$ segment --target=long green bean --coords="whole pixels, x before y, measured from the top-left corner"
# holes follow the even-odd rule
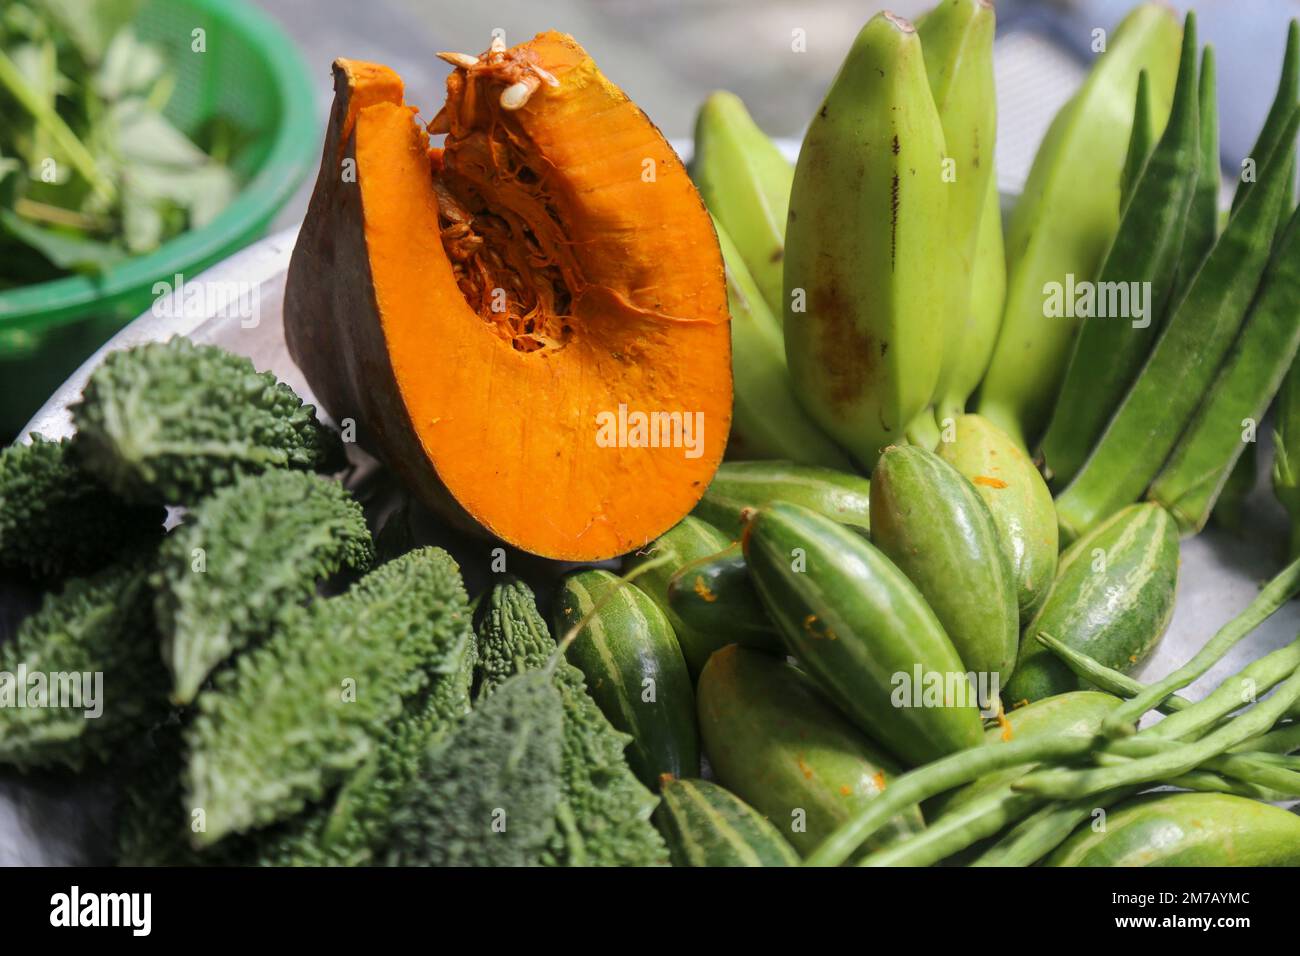
[[[1103,691],[1124,698],[1133,698],[1146,690],[1146,685],[1118,671],[1101,664],[1091,657],[1072,648],[1044,631],[1035,635],[1036,639],[1059,657],[1077,675]],[[1192,701],[1177,695],[1172,695],[1156,706],[1162,711],[1171,713],[1180,711],[1192,705]]]
[[[1139,792],[1142,787],[1128,787],[1093,797],[1050,803],[1026,818],[997,843],[969,864],[976,867],[997,866],[1029,866],[1048,854],[1071,834],[1095,810],[1104,809],[1121,800]]]
[[[951,856],[1000,831],[1011,823],[1020,819],[1042,804],[1042,799],[1028,795],[1013,793],[1008,785],[960,806],[940,817],[918,833],[869,855],[859,862],[858,866],[929,866]]]
[[[1292,765],[1269,761],[1274,755],[1256,755],[1248,753],[1222,754],[1204,761],[1197,769],[1215,772],[1243,781],[1300,797],[1300,775]],[[1139,736],[1119,741],[1093,755],[1099,766],[1110,767],[1124,767],[1136,760],[1167,753],[1186,745],[1181,742],[1149,736]]]
[[[865,840],[901,811],[946,791],[970,782],[986,774],[1016,766],[1050,760],[1059,761],[1082,756],[1090,750],[1094,741],[1085,737],[1020,740],[968,748],[911,771],[895,779],[862,810],[839,827],[806,859],[804,866],[838,866],[854,854]]]
[[[1132,761],[1124,766],[1077,770],[1051,769],[1035,772],[1013,784],[1013,789],[1058,799],[1077,798],[1132,784],[1145,783],[1189,772],[1235,745],[1267,731],[1300,697],[1300,669],[1281,684],[1273,695],[1199,740],[1174,747],[1165,752]]]
[[[1252,697],[1271,689],[1286,679],[1300,666],[1300,637],[1291,643],[1253,661],[1235,675],[1226,679],[1192,708],[1170,716],[1149,729],[1156,736],[1171,738],[1183,738],[1198,735],[1218,720],[1238,710],[1251,701],[1241,699],[1243,688],[1249,687],[1253,690]]]
[[[1170,780],[1169,785],[1181,789],[1204,792],[1229,794],[1267,802],[1278,802],[1290,799],[1286,794],[1264,787],[1237,779],[1224,777],[1211,771],[1197,770]]]
[[[1300,721],[1277,726],[1267,733],[1263,734],[1233,748],[1228,752],[1238,752],[1244,750],[1251,750],[1283,754],[1289,754],[1300,749]]]
[[[1189,685],[1205,673],[1237,643],[1300,592],[1300,558],[1285,568],[1266,585],[1244,611],[1226,624],[1185,664],[1117,708],[1102,721],[1102,732],[1108,736],[1132,735],[1142,715],[1175,692]]]

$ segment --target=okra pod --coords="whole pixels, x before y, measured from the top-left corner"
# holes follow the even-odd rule
[[[1133,189],[1154,147],[1158,134],[1154,124],[1149,75],[1145,69],[1139,72],[1133,124],[1121,174],[1120,187],[1121,217],[1132,195]]]
[[[1186,288],[1200,264],[1213,245],[1217,234],[1220,179],[1216,69],[1213,48],[1208,46],[1203,49],[1198,82],[1198,113],[1199,135],[1198,168],[1179,253],[1175,279],[1174,294]]]
[[[1067,484],[1079,471],[1150,352],[1159,333],[1161,316],[1173,286],[1177,261],[1198,176],[1199,146],[1196,62],[1197,42],[1195,15],[1188,12],[1183,32],[1183,43],[1172,108],[1165,130],[1139,173],[1114,240],[1103,261],[1096,286],[1096,312],[1082,320],[1049,427],[1041,445],[1047,473],[1058,487]]]
[[[1293,361],[1278,396],[1276,410],[1275,455],[1272,474],[1272,484],[1275,496],[1289,514],[1291,523],[1289,553],[1292,559],[1300,558],[1300,361]]]
[[[1204,526],[1223,487],[1246,446],[1243,437],[1254,441],[1254,431],[1276,394],[1300,346],[1300,217],[1292,215],[1267,269],[1245,325],[1191,425],[1180,438],[1173,455],[1149,491],[1148,498],[1164,505],[1174,516],[1185,533],[1199,532]]]
[[[1063,539],[1074,540],[1114,512],[1138,499],[1157,475],[1212,382],[1240,328],[1268,260],[1278,216],[1282,208],[1286,169],[1294,160],[1296,131],[1300,126],[1300,111],[1293,110],[1279,145],[1264,167],[1260,188],[1250,192],[1215,245],[1173,313],[1142,370],[1111,419],[1086,463],[1055,501]]]

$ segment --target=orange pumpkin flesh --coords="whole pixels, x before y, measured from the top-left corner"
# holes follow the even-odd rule
[[[447,133],[443,149],[435,149],[403,98],[401,79],[382,65],[336,60],[335,98],[318,182],[292,258],[285,300],[286,336],[291,354],[334,419],[355,419],[359,441],[371,447],[431,507],[533,553],[568,560],[596,560],[637,549],[676,523],[699,499],[722,457],[731,418],[730,342],[723,268],[712,224],[679,159],[640,110],[606,79],[572,37],[549,32],[508,50],[496,48],[449,76],[447,103],[430,127]],[[704,425],[695,447],[629,447],[650,436],[630,430],[623,445],[601,444],[621,406],[632,413],[678,413]]]

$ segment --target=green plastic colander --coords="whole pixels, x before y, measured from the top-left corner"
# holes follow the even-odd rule
[[[97,277],[67,277],[0,293],[0,444],[7,443],[63,380],[112,334],[151,305],[153,285],[180,273],[189,278],[264,234],[269,222],[317,162],[320,141],[313,90],[304,64],[292,42],[269,18],[239,0],[149,0],[135,24],[139,36],[164,48],[177,72],[177,86],[165,112],[180,129],[190,134],[214,116],[230,117],[250,139],[231,164],[244,186],[234,202],[209,224],[168,241],[155,252],[129,260]],[[192,30],[205,30],[205,53],[191,53]]]

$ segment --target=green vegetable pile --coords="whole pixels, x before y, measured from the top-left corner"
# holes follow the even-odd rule
[[[1185,665],[1149,687],[1132,676],[1157,647],[1173,616],[1182,539],[1210,521],[1239,529],[1264,416],[1276,401],[1275,493],[1300,528],[1297,473],[1300,403],[1300,217],[1294,206],[1295,141],[1300,128],[1300,26],[1292,23],[1276,97],[1222,222],[1214,50],[1198,46],[1194,13],[1181,26],[1167,9],[1142,4],[1114,32],[1083,86],[1052,123],[1003,236],[993,178],[992,8],[975,0],[945,0],[913,24],[882,13],[861,29],[790,167],[732,94],[714,93],[699,111],[692,173],[717,223],[730,292],[736,397],[733,446],[759,461],[726,461],[693,514],[644,551],[665,558],[634,583],[663,612],[660,624],[606,606],[577,638],[574,657],[621,691],[609,704],[663,768],[684,765],[658,813],[676,862],[691,865],[784,865],[791,846],[807,865],[1300,865],[1300,817],[1270,805],[1300,800],[1300,639],[1249,663],[1196,703],[1177,695],[1300,592],[1300,559],[1284,569]],[[662,629],[668,626],[693,679],[697,726],[681,730],[676,693],[653,722],[635,689],[677,665]],[[584,571],[567,590],[590,594]],[[1112,826],[1087,826],[1109,809]]]
[[[583,674],[564,660],[524,583],[506,579],[482,598],[477,636],[458,566],[441,548],[387,547],[380,565],[362,507],[340,482],[321,474],[343,467],[342,443],[289,388],[236,355],[179,339],[112,353],[91,377],[75,410],[76,438],[62,444],[34,439],[0,453],[0,558],[7,570],[48,588],[43,602],[0,647],[0,670],[14,682],[0,688],[0,761],[23,769],[106,765],[121,789],[117,808],[119,861],[138,865],[658,865],[669,853],[651,820],[658,799],[633,776],[623,753],[631,738],[614,729],[588,694]],[[102,675],[101,715],[38,699],[13,674]],[[163,531],[163,504],[186,509],[178,526]]]
[[[73,408],[75,438],[11,448],[0,454],[0,567],[45,589],[44,601],[0,648],[0,670],[103,672],[103,717],[57,708],[0,707],[0,761],[22,768],[107,766],[118,785],[118,855],[123,864],[494,866],[782,866],[797,865],[1300,866],[1300,816],[1276,805],[1300,800],[1300,637],[1241,666],[1198,701],[1181,695],[1300,593],[1300,553],[1179,667],[1153,683],[1136,679],[1173,618],[1183,537],[1201,532],[1217,506],[1237,520],[1256,427],[1276,404],[1275,494],[1300,528],[1300,223],[1293,199],[1300,74],[1300,25],[1292,24],[1277,95],[1229,214],[1220,227],[1214,54],[1162,6],[1137,7],[1049,131],[1003,239],[992,169],[992,7],[981,0],[946,0],[914,26],[888,13],[871,19],[852,46],[792,170],[732,96],[718,93],[701,109],[694,174],[719,227],[734,316],[737,444],[756,460],[724,462],[692,513],[613,570],[568,567],[549,596],[494,566],[492,583],[471,600],[454,559],[421,543],[412,505],[399,508],[374,542],[365,508],[338,480],[344,445],[291,390],[239,357],[180,339],[110,354]],[[1050,283],[1139,290],[1124,313],[1051,314]],[[185,509],[177,527],[161,527],[162,505]]]
[[[175,68],[157,47],[140,39],[131,25],[141,6],[140,0],[13,0],[0,12],[0,290],[75,273],[98,274],[125,258],[152,251],[169,238],[212,221],[235,196],[239,184],[227,164],[239,143],[241,133],[227,122],[211,124],[191,138],[170,122],[164,111],[177,83]]]

